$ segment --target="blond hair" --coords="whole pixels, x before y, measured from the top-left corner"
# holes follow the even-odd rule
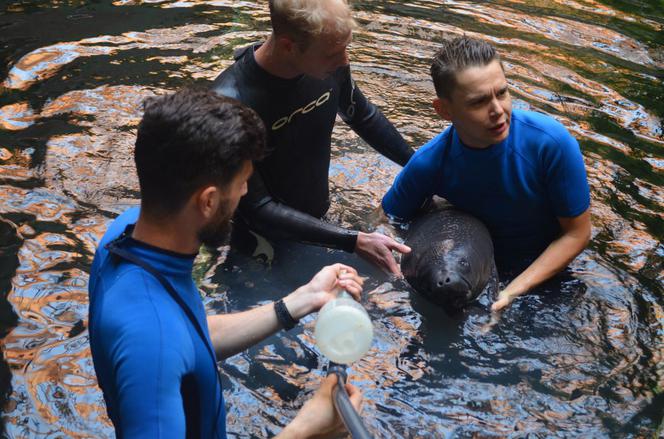
[[[290,37],[305,49],[311,40],[323,34],[345,34],[353,30],[357,25],[351,14],[350,7],[347,0],[269,0],[269,5],[272,27],[275,35],[280,36],[284,35]]]

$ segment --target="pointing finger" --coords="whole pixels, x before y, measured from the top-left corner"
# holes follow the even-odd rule
[[[385,262],[390,273],[396,276],[400,276],[401,272],[399,267],[390,251],[385,257]]]
[[[403,254],[406,254],[411,252],[411,248],[403,244],[399,243],[395,241],[393,245],[391,247],[392,250],[395,250]]]
[[[492,304],[491,309],[493,311],[499,311],[505,307],[510,303],[507,299],[500,299],[498,300]]]

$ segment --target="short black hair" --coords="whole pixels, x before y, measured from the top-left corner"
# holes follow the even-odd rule
[[[134,154],[140,189],[142,210],[147,214],[168,216],[180,210],[195,191],[205,185],[212,184],[222,187],[230,183],[247,160],[260,160],[265,154],[265,128],[259,116],[252,110],[234,99],[219,95],[208,89],[185,88],[173,94],[149,98],[144,103],[144,115],[139,125]]]
[[[450,99],[453,90],[456,85],[456,74],[466,68],[478,66],[485,66],[495,60],[501,61],[499,55],[495,48],[485,41],[465,36],[455,38],[443,41],[441,47],[435,55],[432,61],[431,72],[435,90],[438,97]]]

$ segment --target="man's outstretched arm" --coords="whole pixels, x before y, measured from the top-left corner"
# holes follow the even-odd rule
[[[561,236],[552,242],[538,258],[524,271],[518,276],[503,290],[499,293],[499,297],[492,306],[492,311],[498,311],[506,307],[517,297],[552,277],[563,269],[585,249],[590,239],[591,231],[590,210],[588,209],[578,217],[568,218],[558,218],[562,231]]]
[[[583,157],[578,143],[561,123],[553,121],[549,126],[547,134],[553,141],[543,150],[541,167],[544,171],[544,182],[547,188],[547,194],[561,228],[561,235],[548,246],[534,262],[499,293],[498,299],[492,306],[492,311],[497,311],[507,306],[517,297],[552,277],[566,267],[588,244],[591,233],[590,206],[590,191],[587,179]]]
[[[252,230],[269,238],[290,240],[353,252],[388,272],[399,275],[400,271],[391,251],[408,252],[409,248],[387,236],[377,233],[365,233],[347,229],[331,224],[281,203],[270,196],[257,172],[250,178],[249,192],[240,202],[239,211],[242,218]]]
[[[250,347],[282,329],[276,316],[274,304],[270,303],[242,312],[227,314],[208,316],[207,320],[211,341],[219,359],[227,358]],[[291,316],[297,320],[313,312],[317,312],[324,304],[336,297],[341,290],[345,290],[358,301],[362,290],[363,280],[354,268],[341,264],[336,264],[325,267],[313,277],[311,281],[284,297],[283,301]]]

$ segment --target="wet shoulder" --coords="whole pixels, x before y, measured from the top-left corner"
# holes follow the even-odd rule
[[[244,78],[241,72],[237,61],[236,61],[219,75],[214,81],[210,88],[218,94],[240,100],[240,91],[243,86]]]
[[[100,250],[107,244],[121,235],[125,230],[128,225],[137,223],[140,212],[140,207],[137,206],[130,208],[121,214],[111,223],[99,244]]]
[[[521,144],[536,145],[543,147],[554,147],[569,143],[573,138],[565,126],[561,123],[551,116],[541,113],[530,111],[518,110],[514,110],[512,116],[512,128],[515,134],[522,140]]]
[[[126,281],[141,269],[133,264],[123,263],[112,256],[106,247],[108,243],[116,239],[125,231],[128,226],[137,222],[140,212],[140,207],[134,207],[127,210],[116,218],[110,225],[100,242],[95,254],[90,273],[89,293],[91,302],[89,310],[97,309],[100,303],[106,302],[110,299],[115,300],[126,296],[129,301],[132,296],[115,295],[111,290],[116,289],[119,281],[125,281],[124,288],[131,290],[137,287],[131,285],[131,281]],[[122,284],[119,288],[123,288]]]
[[[147,343],[157,342],[164,337],[172,340],[181,338],[182,334],[188,334],[186,326],[178,307],[161,285],[156,278],[133,264],[119,263],[115,270],[104,279],[103,294],[99,299],[97,310],[90,318],[93,318],[97,339],[130,337]]]
[[[578,143],[564,125],[551,116],[535,112],[514,110],[512,118],[512,136],[511,145],[514,150],[521,158],[537,168],[558,161],[563,157],[569,157],[579,153]]]
[[[330,77],[335,84],[340,87],[350,82],[352,78],[351,69],[351,65],[345,65],[347,66],[342,66],[337,69]]]
[[[411,158],[409,162],[409,166],[411,162],[419,168],[428,168],[438,166],[445,155],[447,149],[451,143],[450,140],[450,136],[452,136],[452,130],[450,126],[447,129],[420,147]]]
[[[109,226],[99,243],[95,253],[90,273],[90,284],[89,289],[91,294],[94,294],[97,278],[102,275],[107,266],[109,253],[105,246],[110,242],[119,237],[125,230],[128,225],[135,224],[138,219],[140,212],[140,207],[134,207],[129,209],[117,217]]]
[[[102,353],[111,362],[100,367],[119,367],[144,368],[151,371],[159,370],[163,376],[177,376],[193,368],[195,363],[194,347],[184,320],[173,305],[159,296],[166,298],[167,294],[159,294],[160,286],[155,278],[137,267],[128,267],[122,269],[119,275],[105,293],[96,313],[89,316],[92,320],[91,345],[98,354]]]
[[[253,52],[257,44],[252,44],[236,50],[233,55],[234,59],[234,63],[224,70],[218,76],[213,82],[211,86],[212,90],[221,95],[241,100],[244,91],[250,88],[253,81],[249,77],[247,70],[250,60],[246,57],[253,57]]]

